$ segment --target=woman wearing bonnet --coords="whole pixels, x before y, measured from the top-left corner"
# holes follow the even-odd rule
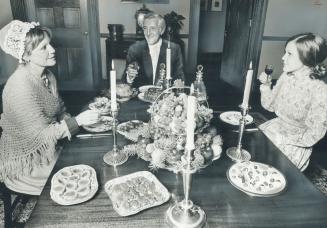
[[[65,110],[64,104],[58,94],[56,80],[54,76],[47,68],[56,64],[55,53],[54,48],[50,45],[51,33],[48,29],[40,27],[37,23],[31,23],[14,20],[0,30],[0,45],[3,51],[18,59],[19,63],[17,68],[8,80],[3,91],[2,102],[3,100],[3,112],[1,115],[0,126],[2,129],[2,134],[0,140],[0,182],[3,182],[7,188],[16,192],[32,195],[38,195],[40,194],[55,163],[59,153],[56,149],[56,145],[59,140],[67,137],[69,140],[78,130],[79,126],[93,124],[97,122],[99,118],[99,113],[90,110],[83,112],[75,117],[71,117]]]
[[[259,126],[259,127],[266,135],[301,171],[305,170],[309,163],[310,156],[312,152],[312,146],[318,142],[325,135],[327,127],[327,86],[324,80],[326,73],[326,68],[322,63],[327,55],[327,45],[325,40],[320,36],[309,33],[292,36],[286,43],[284,56],[282,57],[283,63],[283,72],[273,89],[271,89],[271,79],[263,72],[259,77],[260,82],[261,100],[262,106],[269,111],[274,112],[278,117],[270,120]]]

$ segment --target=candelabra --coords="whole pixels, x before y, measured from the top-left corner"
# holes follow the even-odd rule
[[[242,116],[240,120],[239,127],[238,142],[237,147],[232,147],[228,148],[226,152],[227,156],[231,158],[232,160],[236,162],[243,161],[249,161],[251,158],[251,156],[249,152],[242,148],[242,141],[244,130],[246,123],[246,116],[248,113],[249,108],[248,106],[244,107],[243,105],[240,105],[241,111]]]
[[[165,79],[165,88],[168,89],[171,87],[171,79]]]
[[[126,162],[128,159],[128,158],[127,154],[121,151],[117,145],[116,140],[116,132],[117,122],[116,117],[118,112],[117,110],[113,110],[112,112],[113,120],[112,133],[113,131],[113,149],[105,154],[103,158],[104,162],[109,165],[113,166],[117,166],[122,164]]]
[[[206,221],[206,215],[204,211],[198,206],[194,204],[190,199],[190,195],[192,180],[192,176],[197,170],[191,167],[190,158],[188,158],[187,165],[183,168],[182,172],[183,178],[183,182],[184,198],[181,202],[177,202],[167,210],[166,219],[170,227],[179,228],[200,228],[204,226]]]

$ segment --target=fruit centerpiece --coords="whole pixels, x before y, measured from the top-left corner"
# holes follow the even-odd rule
[[[185,148],[186,138],[187,95],[184,93],[172,92],[164,95],[162,99],[158,99],[147,111],[151,114],[150,133],[154,143],[146,145],[146,151],[151,154],[151,166],[154,168],[166,168],[176,170],[180,170],[186,161],[184,161],[183,156]],[[198,104],[196,111],[195,148],[192,161],[191,163],[194,168],[200,168],[211,162],[214,156],[213,147],[216,151],[216,154],[220,154],[221,137],[216,135],[216,131],[212,131],[209,133],[204,133],[210,122],[213,116],[213,110],[202,104]],[[212,147],[214,140],[217,145]]]
[[[148,110],[151,115],[151,123],[153,134],[154,139],[160,138],[164,136],[168,137],[172,135],[185,135],[186,124],[187,106],[187,95],[184,93],[177,94],[173,93],[169,93],[162,99],[153,104]],[[203,105],[198,105],[196,115],[196,127],[195,131],[198,133],[202,131],[205,127],[209,126],[209,123],[213,116],[213,111],[205,106]]]
[[[154,169],[165,168],[177,172],[182,169],[186,162],[183,156],[185,151],[186,135],[187,98],[187,96],[179,86],[177,89],[171,88],[167,91],[163,92],[147,111],[151,114],[151,120],[149,124],[149,132],[148,137],[140,136],[137,143],[125,146],[125,151],[131,155],[137,154],[141,158],[150,162],[150,167]],[[213,116],[213,111],[204,104],[198,104],[196,111],[195,148],[191,164],[193,168],[200,169],[210,164],[212,160],[219,158],[222,151],[221,147],[222,141],[215,128],[208,126]]]

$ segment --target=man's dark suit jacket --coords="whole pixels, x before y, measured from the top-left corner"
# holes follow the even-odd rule
[[[130,46],[126,59],[126,69],[129,64],[135,61],[139,64],[140,67],[138,76],[135,79],[133,83],[133,87],[138,87],[144,85],[148,85],[153,84],[153,71],[151,58],[148,45],[146,40],[138,41]],[[170,44],[171,52],[171,73],[172,81],[176,79],[181,79],[184,81],[183,63],[183,59],[181,51],[179,45],[171,42]],[[163,63],[166,65],[166,50],[168,46],[168,41],[163,39],[158,60],[156,72],[156,79],[155,84],[160,77],[159,72],[160,68],[160,64]],[[126,82],[126,70],[123,77],[123,81]]]

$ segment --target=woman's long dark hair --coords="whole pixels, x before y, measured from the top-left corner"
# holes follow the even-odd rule
[[[311,78],[320,79],[326,77],[326,66],[322,64],[327,56],[327,44],[325,39],[320,36],[309,33],[302,33],[304,34],[299,34],[291,37],[287,40],[286,45],[290,42],[294,40],[299,54],[299,57],[303,64],[311,68],[312,72],[310,76]]]

